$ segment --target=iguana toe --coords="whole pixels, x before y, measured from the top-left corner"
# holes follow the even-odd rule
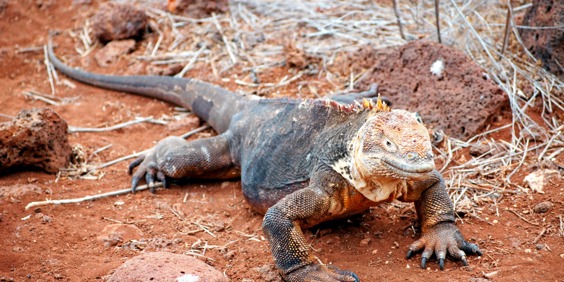
[[[426,268],[428,261],[434,254],[438,262],[440,270],[444,270],[444,265],[447,254],[452,258],[456,260],[460,260],[464,266],[468,265],[466,255],[472,255],[476,254],[481,256],[482,254],[477,245],[465,241],[457,227],[451,223],[441,223],[431,228],[424,233],[421,238],[412,244],[410,246],[406,256],[407,259],[411,258],[418,252],[422,250],[421,268]]]
[[[133,161],[129,164],[128,169],[128,174],[131,175],[132,175],[134,169],[140,165],[144,160],[145,159],[145,155],[144,154],[138,157]]]
[[[166,175],[161,171],[158,171],[156,176],[158,181],[160,181],[163,185],[164,188],[168,188],[169,187],[168,184]]]
[[[483,256],[482,252],[476,244],[470,243],[465,241],[463,245],[463,246],[460,247],[461,250],[468,254],[475,254],[479,256]]]
[[[132,173],[132,192],[135,192],[139,183],[144,179],[149,187],[151,192],[155,194],[155,180],[163,181],[160,178],[164,178],[164,174],[157,169],[157,164],[155,158],[154,153],[150,152],[139,157],[130,164],[128,169],[130,174]],[[137,169],[133,174],[133,169],[137,168]]]

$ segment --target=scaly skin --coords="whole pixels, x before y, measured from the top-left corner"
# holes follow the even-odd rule
[[[56,58],[50,43],[47,54],[55,67],[70,77],[99,87],[127,92],[163,100],[189,109],[206,121],[218,132],[218,136],[189,142],[177,137],[168,137],[130,164],[133,192],[143,178],[152,187],[155,181],[167,182],[168,178],[192,178],[223,179],[240,177],[244,194],[250,205],[258,211],[264,213],[263,230],[270,244],[276,265],[285,281],[360,281],[354,273],[321,264],[309,252],[302,230],[322,222],[359,213],[379,203],[396,199],[407,202],[414,202],[422,228],[422,237],[409,247],[407,258],[422,250],[421,266],[425,267],[432,254],[436,256],[442,270],[446,254],[466,265],[466,254],[482,254],[477,246],[465,241],[454,223],[453,206],[446,191],[442,177],[435,168],[429,135],[417,114],[401,110],[391,110],[379,100],[375,105],[370,99],[357,102],[357,98],[374,97],[374,92],[340,96],[332,100],[309,100],[261,99],[239,95],[216,86],[195,80],[165,77],[145,76],[124,77],[93,74],[68,67]]]

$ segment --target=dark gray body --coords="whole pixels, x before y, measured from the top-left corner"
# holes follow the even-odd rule
[[[307,186],[315,168],[322,164],[329,166],[345,156],[347,149],[348,137],[354,134],[363,123],[367,114],[354,114],[340,112],[314,102],[306,102],[302,104],[271,101],[266,100],[257,104],[248,112],[234,116],[230,129],[232,136],[230,147],[236,161],[241,170],[241,179],[244,193],[253,207],[260,211],[264,211],[280,199],[296,190]]]

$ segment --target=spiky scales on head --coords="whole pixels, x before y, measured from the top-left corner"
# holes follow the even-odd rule
[[[279,98],[261,99],[260,103],[287,105],[287,104],[294,105],[298,105],[298,108],[309,110],[314,107],[323,107],[338,112],[348,114],[355,114],[366,111],[384,112],[392,110],[381,97],[379,93],[375,104],[374,100],[364,98],[360,101],[356,100],[351,103],[342,103],[332,98],[306,99]]]
[[[354,103],[348,104],[343,104],[329,98],[322,100],[325,107],[328,107],[337,111],[347,113],[357,113],[369,110],[371,111],[382,112],[390,111],[391,109],[381,98],[380,94],[378,94],[377,102],[375,104],[373,100],[364,98],[360,101],[354,101]],[[319,101],[318,99],[313,101]]]
[[[330,107],[338,111],[345,112],[356,113],[368,110],[380,112],[386,112],[392,110],[385,102],[384,103],[379,93],[376,104],[373,100],[363,98],[362,101],[355,101],[354,103],[347,105],[342,104],[334,100],[328,99],[325,100],[325,106]]]

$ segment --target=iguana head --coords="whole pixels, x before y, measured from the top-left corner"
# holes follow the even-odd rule
[[[364,181],[368,181],[372,179],[383,180],[418,180],[425,179],[435,168],[430,138],[427,130],[422,123],[419,114],[402,110],[388,110],[377,112],[366,120],[365,124],[360,128],[351,144],[352,169],[355,178]]]

